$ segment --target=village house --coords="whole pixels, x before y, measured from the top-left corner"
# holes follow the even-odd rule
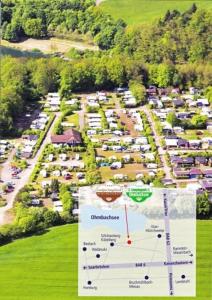
[[[147,93],[150,95],[156,95],[157,94],[157,90],[156,86],[150,85],[147,89]]]
[[[191,118],[191,112],[178,112],[180,113],[176,113],[177,118],[183,120]]]
[[[54,144],[62,144],[73,146],[82,144],[82,140],[80,132],[74,129],[68,129],[61,135],[52,135],[51,138],[51,142]]]
[[[202,156],[197,156],[199,157],[195,157],[195,164],[201,166],[206,166],[208,162],[208,159],[206,157]]]
[[[101,123],[101,115],[98,113],[89,113],[88,115],[87,113],[88,126],[89,128],[96,129],[100,129],[102,128]]]
[[[189,91],[191,95],[193,95],[197,94],[199,90],[197,88],[193,87],[189,87]]]
[[[199,149],[200,148],[202,143],[201,140],[188,140],[189,146],[190,148],[195,149]]]
[[[113,177],[114,179],[119,180],[127,180],[128,176],[123,174],[115,174]]]
[[[99,103],[98,97],[95,95],[90,95],[88,96],[87,97],[87,102],[88,106],[93,107],[99,108],[98,107],[100,106]]]
[[[47,170],[46,169],[42,169],[40,172],[40,175],[44,178],[48,177],[47,176]]]
[[[155,108],[160,108],[158,109],[163,108],[163,104],[161,100],[158,98],[150,96],[148,99],[148,103],[154,107]]]
[[[74,105],[79,103],[78,99],[74,98],[70,100],[68,100],[64,103],[67,105]]]
[[[175,134],[179,134],[184,132],[184,128],[183,128],[179,126],[175,126],[174,128],[173,126],[173,131]]]
[[[211,193],[212,191],[212,180],[202,180],[201,183],[203,190],[208,191],[206,192]]]
[[[48,93],[47,98],[47,104],[46,102],[45,107],[50,107],[50,110],[53,111],[58,111],[60,107],[61,100],[58,92],[54,92],[56,93]]]
[[[202,174],[201,170],[198,168],[192,168],[189,173],[191,179],[200,178]]]
[[[206,178],[212,178],[212,169],[206,169],[202,171],[203,176]]]
[[[177,100],[173,100],[173,105],[176,109],[179,108],[184,107],[185,103],[182,99],[175,99]]]
[[[176,179],[186,179],[190,177],[190,173],[189,170],[183,170],[179,168],[173,168],[173,174]]]
[[[107,102],[108,100],[107,96],[105,92],[97,92],[97,96],[99,100],[100,101]]]
[[[165,137],[165,144],[168,149],[171,148],[175,147],[174,148],[178,146],[178,142],[179,138],[176,136],[169,136]]]
[[[171,159],[170,158],[172,164],[176,165],[176,167],[190,167],[194,165],[194,158],[190,157],[184,157],[176,156],[172,156]]]
[[[208,99],[204,98],[200,99],[196,99],[198,100],[196,102],[198,107],[209,106],[209,102]]]

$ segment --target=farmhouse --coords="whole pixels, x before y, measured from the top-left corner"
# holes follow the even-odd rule
[[[69,129],[64,132],[64,134],[60,135],[53,135],[51,136],[51,140],[53,144],[65,144],[74,146],[75,145],[80,145],[82,142],[81,135],[78,131],[73,129]]]

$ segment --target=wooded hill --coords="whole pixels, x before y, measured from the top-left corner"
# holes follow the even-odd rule
[[[143,90],[142,85],[154,84],[160,87],[177,86],[184,88],[191,86],[205,89],[212,85],[211,59],[212,13],[209,11],[197,9],[195,5],[182,14],[176,10],[167,12],[165,16],[156,24],[140,26],[133,28],[126,27],[123,21],[115,21],[94,5],[94,1],[62,0],[58,1],[54,0],[3,0],[2,6],[3,32],[4,39],[17,40],[27,36],[40,37],[52,35],[62,26],[65,30],[91,34],[102,50],[95,53],[87,51],[69,62],[57,58],[35,59],[18,59],[7,57],[2,60],[1,77],[0,128],[0,135],[10,134],[14,128],[14,119],[22,113],[26,101],[33,101],[50,92],[60,90],[62,97],[69,97],[72,92],[90,91],[101,89],[112,89],[118,86],[127,86],[131,80],[138,90]]]

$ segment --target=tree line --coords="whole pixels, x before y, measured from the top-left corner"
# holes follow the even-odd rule
[[[36,2],[32,0],[2,0],[2,26],[3,38],[6,40],[16,42],[25,37],[43,38],[57,35],[58,34],[76,33],[90,36],[101,49],[108,50],[117,53],[124,53],[129,56],[147,63],[156,63],[170,62],[179,64],[210,60],[211,56],[212,15],[210,10],[197,9],[195,3],[186,11],[182,13],[176,10],[168,11],[163,18],[152,24],[133,26],[127,26],[123,20],[115,20],[96,6],[94,0],[37,0]]]
[[[14,130],[14,123],[18,117],[23,113],[25,105],[30,102],[38,100],[49,92],[60,91],[61,96],[66,100],[74,93],[86,91],[89,92],[104,89],[112,90],[116,87],[121,86],[131,86],[136,97],[141,98],[140,100],[145,100],[145,88],[149,85],[154,84],[160,87],[177,86],[184,88],[191,86],[195,86],[199,88],[206,89],[206,95],[210,95],[211,91],[208,87],[212,85],[212,67],[210,63],[201,64],[195,63],[191,64],[175,65],[168,63],[164,63],[156,65],[143,63],[134,59],[130,58],[126,55],[118,54],[114,54],[109,57],[105,53],[94,56],[75,60],[68,62],[58,58],[20,58],[4,57],[1,61],[1,76],[0,127],[0,135],[17,134]]]
[[[155,63],[170,62],[179,64],[192,63],[199,61],[209,61],[211,58],[211,45],[212,25],[212,12],[209,10],[197,9],[196,5],[193,4],[190,9],[182,13],[176,10],[170,12],[169,10],[163,18],[153,24],[141,25],[133,28],[127,27],[124,35],[120,35],[116,40],[116,44],[113,50],[121,53],[125,53],[136,58],[137,60],[141,60],[148,63]]]

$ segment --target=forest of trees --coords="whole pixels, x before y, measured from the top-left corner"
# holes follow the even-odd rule
[[[108,49],[114,46],[114,42],[116,35],[120,36],[124,33],[125,23],[121,20],[114,20],[95,6],[95,0],[10,0],[2,0],[2,22],[3,38],[6,40],[16,42],[24,37],[43,38],[50,37],[59,34],[65,34],[69,32],[76,32],[80,34],[89,34],[100,47],[102,49]]]
[[[195,5],[192,5],[190,9],[182,14],[176,10],[172,12],[168,11],[163,19],[151,25],[142,25],[135,28],[127,28],[125,35],[121,35],[116,43],[115,50],[121,53],[125,53],[145,62],[152,63],[156,63],[169,62],[181,64],[189,62],[190,63],[207,60],[211,60],[212,56],[211,52],[212,40],[211,42],[212,28],[212,12],[209,10],[205,10],[197,9]]]

